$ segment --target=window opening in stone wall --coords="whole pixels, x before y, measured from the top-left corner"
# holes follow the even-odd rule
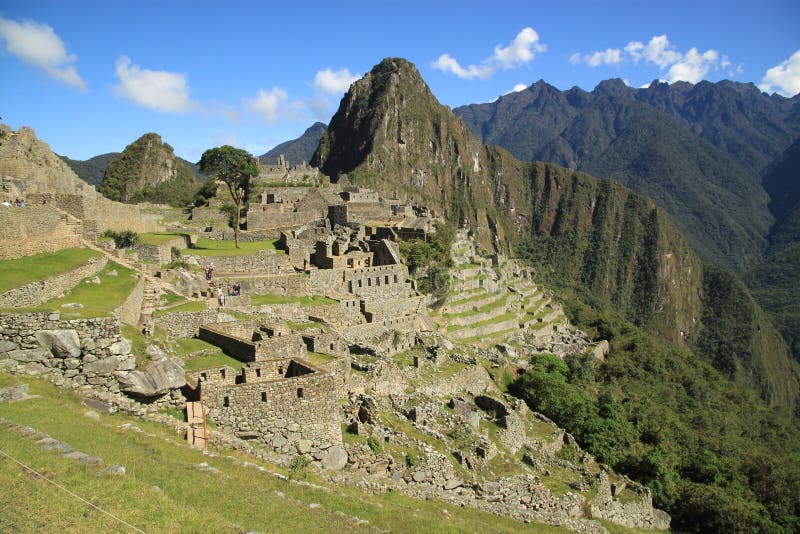
[[[220,369],[220,376],[223,380],[224,379],[226,378],[226,373],[225,369]]]
[[[283,375],[283,367],[279,366],[278,369],[278,373],[279,375]]]
[[[371,287],[372,285],[372,280],[371,278],[367,278],[367,283],[368,287]]]
[[[389,275],[385,275],[385,284],[389,284],[390,282]]]
[[[333,351],[334,349],[334,343],[330,343],[330,350]]]
[[[362,286],[362,281],[360,278],[358,281],[358,287],[361,288]]]
[[[394,283],[398,283],[398,278],[397,274],[394,274]]]
[[[200,379],[204,381],[207,377],[206,372],[205,374],[204,372],[200,374]]]
[[[265,392],[261,392],[261,398],[262,402],[266,402],[267,400],[267,392],[263,391]]]
[[[353,287],[352,280],[350,281],[348,281],[348,292],[352,293],[353,289]]]
[[[223,399],[223,406],[225,407],[229,407],[230,403],[230,400],[228,396],[225,396]]]
[[[261,370],[260,368],[256,368],[256,377],[261,377]]]
[[[304,392],[303,388],[297,388],[297,398],[304,398]]]

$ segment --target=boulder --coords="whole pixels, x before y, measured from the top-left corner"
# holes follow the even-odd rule
[[[75,330],[40,330],[35,333],[36,340],[44,347],[47,347],[56,358],[76,358],[80,357],[81,352],[79,336]]]
[[[342,447],[337,445],[329,448],[323,457],[322,461],[322,465],[325,469],[337,471],[343,469],[347,463],[348,457],[346,450]]]
[[[179,359],[164,358],[153,362],[143,371],[121,372],[115,373],[122,392],[139,397],[155,397],[164,395],[171,390],[181,388],[186,384],[184,371]]]
[[[15,402],[32,398],[32,396],[28,395],[28,384],[20,384],[22,385],[4,388],[0,388],[0,403],[7,402]]]

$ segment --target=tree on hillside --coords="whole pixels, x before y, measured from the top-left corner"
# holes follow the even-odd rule
[[[254,157],[246,151],[226,145],[204,151],[198,164],[200,171],[215,180],[219,180],[226,184],[236,207],[236,217],[234,221],[234,228],[235,246],[239,249],[239,224],[242,201],[250,177],[259,173],[257,161]]]

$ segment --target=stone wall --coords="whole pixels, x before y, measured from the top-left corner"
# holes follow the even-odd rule
[[[372,299],[363,301],[362,310],[370,322],[379,322],[393,317],[422,314],[427,314],[425,306],[426,297],[422,296],[415,296],[413,297],[405,297],[386,299]]]
[[[227,384],[208,383],[203,386],[203,402],[209,409],[209,416],[218,426],[239,436],[258,440],[276,451],[287,453],[318,451],[342,442],[336,383],[334,376],[314,367],[314,372],[294,377],[262,382],[233,385]]]
[[[194,312],[176,312],[163,315],[155,319],[155,327],[164,329],[170,338],[190,338],[197,337],[201,326],[205,324],[236,320],[231,316],[227,315],[216,310],[205,310]]]
[[[213,264],[215,268],[215,272],[218,276],[241,274],[265,274],[276,275],[293,273],[294,269],[287,255],[281,251],[269,250],[261,250],[257,255],[243,256],[211,256],[193,255],[200,266],[205,268]]]
[[[352,294],[361,297],[377,297],[381,298],[410,296],[410,286],[408,282],[408,271],[404,265],[388,265],[386,266],[375,266],[366,268],[337,270],[329,276],[328,282],[333,290]],[[312,280],[323,277],[326,271],[311,271]]]
[[[463,339],[481,336],[488,336],[495,333],[516,328],[519,328],[519,322],[516,316],[505,320],[480,326],[464,328],[450,332],[449,335],[455,339]]]
[[[160,245],[149,245],[141,244],[136,247],[137,257],[140,262],[153,263],[160,265],[168,263],[172,261],[172,248],[181,249],[186,248],[186,240],[182,237],[178,237]]]
[[[315,294],[325,294],[309,283],[313,280],[306,274],[292,274],[290,275],[284,275],[253,278],[248,277],[246,278],[224,277],[220,279],[224,283],[238,281],[241,286],[243,294],[276,294],[285,296],[296,295],[304,295],[309,296]]]
[[[199,338],[221,348],[226,354],[243,362],[252,362],[256,360],[256,346],[255,342],[250,341],[233,336],[229,331],[221,327],[224,323],[218,323],[216,324],[209,324],[201,326],[199,330]]]
[[[84,278],[95,275],[105,267],[108,260],[104,257],[90,259],[87,264],[62,274],[51,277],[42,281],[33,282],[0,294],[0,308],[9,308],[35,306],[57,297],[77,285]]]
[[[53,375],[56,384],[63,383],[64,379],[71,379],[73,383],[87,384],[116,393],[120,389],[114,373],[125,373],[134,369],[136,365],[135,357],[131,353],[131,341],[122,339],[119,320],[110,317],[87,319],[61,320],[58,313],[44,313],[23,314],[0,313],[0,359],[4,367],[16,367],[17,372],[34,375]]]
[[[65,214],[47,207],[31,205],[27,205],[23,208],[0,208],[0,226],[3,230],[0,240],[0,259],[9,259],[50,252],[81,246],[82,224],[77,220]]]
[[[292,211],[288,212],[278,211],[266,208],[270,204],[251,206],[247,213],[247,226],[248,230],[276,230],[289,228],[313,222],[324,217],[315,211]]]
[[[95,233],[108,229],[118,231],[131,230],[138,233],[162,231],[164,228],[156,214],[143,214],[137,205],[126,204],[112,201],[98,195],[94,196],[87,196],[76,194],[52,193],[39,193],[29,195],[27,200],[29,204],[54,207],[71,215],[83,221],[83,236],[93,238]]]
[[[115,316],[124,323],[135,326],[139,324],[144,296],[145,281],[144,277],[140,277],[136,285],[121,306],[114,311]]]
[[[321,305],[308,307],[304,308],[308,317],[314,318],[335,326],[350,326],[364,323],[366,320],[361,312],[359,300],[347,299],[334,304]]]

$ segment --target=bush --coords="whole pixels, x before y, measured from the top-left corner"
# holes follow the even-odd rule
[[[289,467],[289,478],[293,480],[304,479],[307,475],[306,468],[310,465],[311,461],[308,457],[304,456],[295,456],[291,461]]]
[[[117,249],[129,249],[135,247],[139,241],[139,235],[135,232],[128,230],[117,232],[110,230],[106,230],[102,235],[105,237],[109,237],[113,239]]]
[[[379,440],[373,436],[369,436],[367,440],[367,444],[370,449],[376,454],[382,452],[382,446]]]
[[[412,452],[408,452],[405,459],[406,464],[408,467],[412,467],[416,466],[419,462],[419,456]]]

